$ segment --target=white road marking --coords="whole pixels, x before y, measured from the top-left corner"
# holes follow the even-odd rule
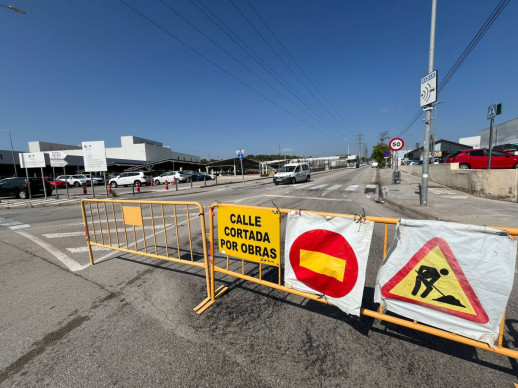
[[[57,233],[47,234],[43,234],[44,237],[49,238],[57,238],[72,237],[76,236],[85,235],[85,232],[83,231],[78,231],[80,232],[75,232]]]
[[[74,272],[82,270],[88,267],[90,264],[85,265],[81,265],[67,256],[67,255],[61,252],[54,247],[42,240],[35,236],[23,231],[19,231],[15,232],[23,236],[35,243],[39,245],[50,253],[58,260],[67,267],[70,271]]]
[[[465,196],[440,196],[443,198],[461,199],[465,199],[469,197]]]
[[[11,226],[18,225],[22,224],[20,222],[11,220],[6,220],[6,222],[1,222],[0,225],[3,226],[9,227]]]
[[[10,229],[13,230],[28,228],[32,227],[28,224],[21,224],[19,225],[11,226]]]
[[[349,202],[353,200],[350,199],[333,199],[329,198],[311,197],[301,197],[297,196],[279,195],[265,195],[263,196],[270,197],[283,198],[302,199],[316,200],[333,201]]]
[[[68,251],[72,253],[81,253],[88,252],[88,247],[86,246],[82,247],[72,248],[66,248],[67,250]],[[111,251],[109,250],[111,249],[102,247],[96,246],[91,246],[93,252],[94,251]]]
[[[358,185],[352,185],[348,186],[345,190],[347,192],[352,192],[356,191],[356,190],[358,187]]]
[[[318,185],[310,188],[309,190],[317,190],[326,186],[328,186],[328,184],[320,184],[322,185]]]
[[[326,189],[325,191],[332,191],[337,189],[343,186],[341,184],[337,184],[337,185],[332,186]]]

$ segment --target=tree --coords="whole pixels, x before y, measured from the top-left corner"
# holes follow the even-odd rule
[[[379,135],[379,144],[385,144],[386,140],[388,140],[390,138],[389,131],[381,131]]]
[[[371,158],[378,162],[378,166],[379,168],[383,168],[385,167],[385,163],[384,152],[389,150],[390,149],[388,145],[383,143],[380,143],[373,147],[373,152],[371,156]]]

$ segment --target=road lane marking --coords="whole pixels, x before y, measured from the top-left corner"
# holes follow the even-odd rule
[[[71,271],[74,272],[82,270],[88,267],[91,264],[82,265],[73,260],[65,254],[61,252],[57,249],[39,238],[35,236],[24,231],[17,231],[15,232],[25,237],[35,243],[39,245],[46,250],[51,254]]]
[[[11,226],[10,229],[13,230],[28,228],[32,227],[28,224],[18,224],[20,225]]]
[[[358,186],[359,185],[352,185],[348,186],[345,190],[347,192],[353,192],[357,190]]]
[[[328,186],[328,184],[323,184],[319,185],[309,188],[309,190],[317,190],[326,186]]]
[[[348,202],[353,201],[350,199],[334,199],[330,198],[312,197],[302,197],[298,196],[280,195],[269,195],[267,194],[263,196],[270,197],[282,198],[301,199],[315,200],[332,201]]]
[[[82,247],[70,248],[66,248],[66,250],[72,253],[83,253],[88,252],[88,247],[86,246]],[[112,249],[96,246],[91,246],[93,252],[94,251],[109,251]]]

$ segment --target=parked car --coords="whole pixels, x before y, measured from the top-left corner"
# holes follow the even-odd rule
[[[141,185],[150,185],[152,178],[150,174],[143,172],[125,172],[111,179],[110,179],[109,183],[110,187],[115,188],[118,186],[128,186],[136,184],[136,182],[140,182]]]
[[[67,184],[65,180],[57,180],[59,179],[54,180],[54,178],[50,177],[45,177],[44,179],[52,185],[54,189],[59,188],[57,189],[64,188],[68,185]]]
[[[179,182],[184,182],[188,181],[189,177],[185,175],[180,171],[168,171],[158,176],[153,178],[155,186],[156,185],[164,184],[167,179],[168,183],[172,183],[175,179]]]
[[[92,175],[92,180],[94,183],[94,185],[100,185],[104,184],[104,177],[101,175]]]
[[[187,177],[187,181],[194,181],[198,180],[198,176],[196,176],[194,175],[194,171],[190,170],[182,170],[181,173]]]
[[[445,163],[459,163],[459,169],[487,169],[488,165],[489,151],[486,147],[479,149],[473,149],[458,151],[448,156]],[[518,155],[514,155],[510,153],[494,149],[490,152],[492,153],[491,164],[491,168],[495,169],[518,168]]]
[[[14,177],[12,178],[6,178],[0,181],[0,196],[15,196],[21,199],[29,198],[29,188],[27,182],[27,178],[23,177]],[[31,196],[43,194],[45,193],[42,178],[33,177],[29,178],[31,194]],[[53,186],[49,182],[45,181],[45,185],[47,193],[47,195],[51,195],[53,190]]]
[[[287,164],[280,168],[278,172],[273,176],[273,181],[276,186],[280,183],[292,183],[308,181],[310,180],[310,166],[306,163],[294,163],[290,164]]]
[[[67,182],[69,186],[73,186],[78,187],[82,186],[84,184],[90,185],[90,179],[83,175],[61,175],[56,178],[56,180],[63,180]]]
[[[371,168],[377,168],[378,166],[378,162],[372,162],[371,164]]]
[[[193,171],[191,175],[194,182],[195,181],[203,181],[204,179],[204,177],[202,173],[195,171]]]
[[[204,172],[200,172],[201,175],[205,177],[205,180],[215,180],[216,178],[216,176],[212,174]]]

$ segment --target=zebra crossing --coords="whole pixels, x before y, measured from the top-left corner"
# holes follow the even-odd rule
[[[357,192],[360,185],[356,184],[351,185],[349,184],[334,184],[327,183],[323,184],[296,184],[283,187],[292,190],[307,190],[312,192],[321,191],[324,196],[332,192],[337,191],[341,192],[352,193]],[[273,190],[278,188],[278,186],[268,188],[268,190]]]

